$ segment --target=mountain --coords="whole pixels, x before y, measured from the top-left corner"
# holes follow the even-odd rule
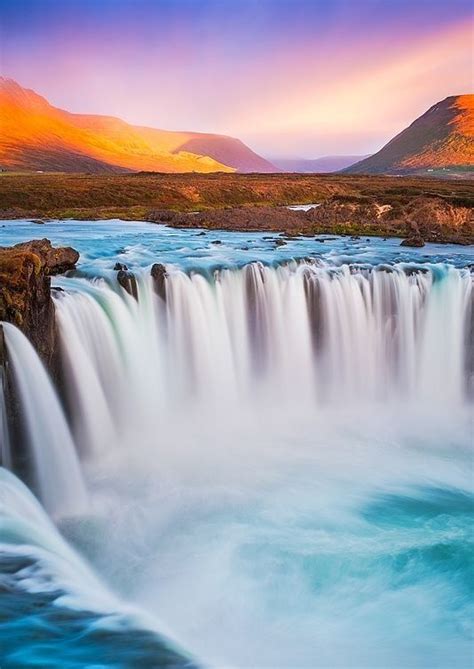
[[[277,167],[286,172],[303,173],[327,173],[339,171],[367,157],[368,156],[351,156],[338,155],[334,156],[326,156],[315,159],[302,159],[296,158],[284,159],[272,159],[272,163]]]
[[[142,171],[173,172],[235,172],[276,172],[277,168],[254,152],[239,140],[227,136],[201,133],[167,131],[131,125],[118,118],[98,115],[73,114],[50,105],[47,100],[33,91],[22,87],[11,79],[0,77],[0,167],[12,170],[32,170],[78,172],[119,172]]]
[[[375,154],[343,170],[347,173],[370,174],[384,173],[393,174],[407,174],[433,172],[439,173],[446,172],[463,173],[467,171],[474,171],[474,95],[450,96],[434,105]]]
[[[272,173],[280,171],[276,166],[253,151],[240,140],[232,137],[206,133],[165,131],[144,127],[134,126],[135,131],[152,146],[160,146],[164,147],[173,154],[180,152],[187,152],[199,155],[205,155],[222,164],[230,166],[239,172],[249,172]]]

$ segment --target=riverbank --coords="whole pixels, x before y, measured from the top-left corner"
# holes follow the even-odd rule
[[[383,201],[360,197],[334,196],[307,210],[294,210],[282,207],[240,207],[212,210],[194,213],[183,213],[166,210],[151,211],[148,215],[148,220],[179,228],[201,228],[213,230],[239,231],[278,232],[288,237],[328,234],[334,235],[396,237],[403,238],[403,244],[410,246],[423,246],[425,242],[468,244],[474,243],[474,225],[473,208],[450,205],[440,197],[416,197],[404,203],[387,204]]]
[[[5,174],[0,175],[0,219],[30,218],[39,220],[59,219],[100,220],[114,218],[165,222],[173,226],[233,230],[276,231],[288,234],[335,234],[393,236],[427,241],[468,244],[474,242],[474,182],[466,180],[451,181],[423,178],[374,176],[273,174],[269,175],[201,174],[176,175],[147,173],[123,175],[47,174]],[[318,208],[305,212],[288,211],[285,207],[297,204],[321,204]]]

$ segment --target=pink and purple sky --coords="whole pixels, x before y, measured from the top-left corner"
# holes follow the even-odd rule
[[[471,0],[235,0],[0,0],[0,72],[47,97],[51,103],[71,111],[115,115],[133,123],[162,128],[226,133],[240,138],[268,157],[296,156],[311,158],[328,154],[365,154],[375,151],[434,103],[448,96],[473,91],[473,12]]]

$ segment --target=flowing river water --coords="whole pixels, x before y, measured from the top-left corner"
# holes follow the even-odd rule
[[[61,344],[61,383],[55,387],[27,339],[14,326],[4,325],[9,362],[24,426],[21,445],[6,429],[5,397],[0,400],[0,431],[4,469],[0,470],[0,659],[1,667],[102,667],[367,668],[468,667],[472,661],[472,494],[473,303],[472,248],[429,245],[422,249],[401,248],[397,239],[298,238],[277,246],[278,235],[177,230],[138,222],[49,222],[40,232],[55,244],[71,244],[82,253],[76,272],[54,279],[56,316]],[[27,221],[5,222],[1,243],[11,244],[38,236],[38,227]],[[126,263],[137,279],[137,300],[119,286],[114,262]],[[166,264],[165,289],[158,289],[149,272],[154,261]],[[16,447],[28,453],[28,471],[11,472]]]

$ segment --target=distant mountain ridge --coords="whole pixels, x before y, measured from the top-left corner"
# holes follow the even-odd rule
[[[337,155],[333,156],[326,156],[314,159],[285,158],[279,159],[272,159],[272,164],[286,172],[303,173],[329,173],[339,171],[367,157],[358,155]]]
[[[377,153],[343,170],[347,173],[362,174],[411,174],[435,171],[474,171],[474,95],[450,96],[437,103],[389,142]]]
[[[178,132],[135,126],[115,117],[71,113],[53,106],[45,99],[30,89],[25,89],[11,79],[0,77],[0,167],[13,170],[32,170],[78,172],[119,172],[142,171],[177,172],[279,172],[275,166],[254,152],[238,139],[222,135],[188,132]]]

